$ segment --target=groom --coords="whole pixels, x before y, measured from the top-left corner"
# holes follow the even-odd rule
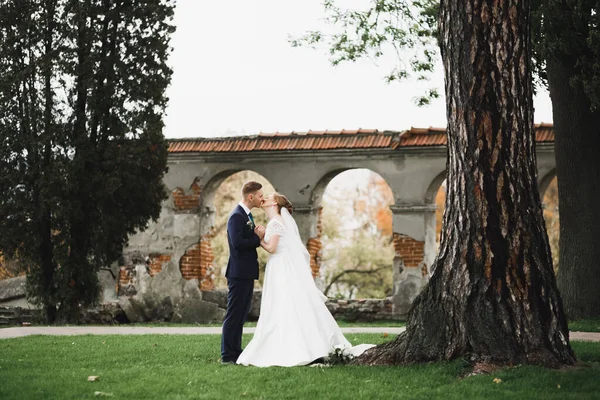
[[[257,249],[260,245],[260,241],[264,236],[265,230],[264,226],[256,226],[251,212],[252,208],[259,207],[263,201],[262,185],[254,181],[249,181],[242,186],[242,200],[229,216],[227,227],[228,242],[230,253],[226,273],[228,284],[228,304],[222,330],[221,359],[223,364],[234,364],[242,351],[241,344],[243,326],[250,308],[253,291],[254,281],[259,275]]]

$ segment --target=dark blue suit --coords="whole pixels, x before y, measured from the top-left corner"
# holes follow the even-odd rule
[[[242,351],[241,344],[243,327],[251,305],[254,281],[259,275],[257,249],[260,245],[260,238],[255,234],[249,218],[244,209],[239,204],[229,216],[227,227],[228,242],[230,253],[226,273],[228,284],[228,305],[223,324],[221,354],[223,362],[236,361]]]

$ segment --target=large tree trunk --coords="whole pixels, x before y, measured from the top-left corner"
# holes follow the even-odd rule
[[[547,63],[549,90],[552,99],[555,139],[556,170],[558,179],[560,219],[560,248],[558,274],[558,283],[564,299],[566,313],[569,318],[583,318],[600,317],[600,246],[596,243],[600,236],[600,208],[597,203],[600,198],[600,162],[597,157],[600,146],[600,110],[592,111],[588,98],[580,84],[572,85],[571,80],[576,74],[574,58],[565,57],[548,59]]]
[[[395,340],[368,351],[355,362],[365,364],[395,364],[463,358],[476,362],[503,364],[527,363],[554,366],[573,363],[575,358],[569,343],[567,324],[553,271],[536,179],[536,165],[530,66],[529,1],[447,0],[441,3],[440,23],[447,98],[448,135],[447,196],[440,250],[431,279],[410,310],[406,331]]]

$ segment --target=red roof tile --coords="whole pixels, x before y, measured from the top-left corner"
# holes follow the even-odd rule
[[[549,123],[541,123],[535,125],[536,133],[536,141],[539,142],[553,142],[554,140],[553,124]]]
[[[219,138],[197,138],[175,139],[169,140],[169,152],[174,153],[197,152],[231,152],[317,150],[344,149],[364,149],[410,147],[441,146],[446,145],[446,128],[431,128],[412,128],[404,132],[390,131],[380,131],[373,129],[367,129],[332,131],[317,131],[282,133],[261,133],[256,136],[243,136]],[[535,124],[536,134],[536,141],[541,142],[550,142],[554,141],[553,124]]]
[[[428,128],[412,128],[402,133],[397,147],[411,147],[434,146],[443,146],[447,144],[446,132],[446,128],[437,128],[432,127]],[[535,124],[534,128],[536,132],[536,142],[554,142],[553,124],[542,123],[540,124]]]
[[[234,152],[267,151],[344,149],[373,148],[392,148],[391,144],[399,132],[383,132],[372,129],[359,129],[357,130],[325,131],[316,131],[283,133],[277,132],[268,134],[262,133],[257,136],[244,136],[221,138],[202,138],[176,139],[170,140],[169,152],[173,153],[190,152]]]

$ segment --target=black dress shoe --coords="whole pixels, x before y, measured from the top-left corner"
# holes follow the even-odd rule
[[[233,361],[228,361],[222,360],[221,363],[223,365],[234,365],[237,364]]]

